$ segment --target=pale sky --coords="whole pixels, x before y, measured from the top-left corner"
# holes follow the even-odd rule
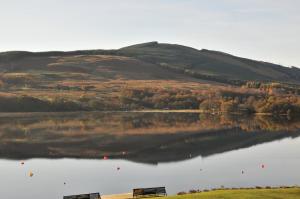
[[[94,49],[112,49],[143,42],[154,41],[166,43],[175,43],[189,46],[200,49],[204,48],[221,51],[244,57],[267,61],[288,66],[300,66],[300,0],[0,0],[0,51],[19,50],[38,51],[61,50]]]

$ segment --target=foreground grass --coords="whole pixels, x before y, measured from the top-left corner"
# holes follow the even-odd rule
[[[300,199],[300,188],[290,188],[286,189],[262,189],[240,190],[220,190],[216,191],[206,192],[191,194],[172,196],[167,197],[167,199]]]

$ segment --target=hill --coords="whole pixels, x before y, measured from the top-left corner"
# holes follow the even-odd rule
[[[178,73],[184,73],[186,78],[192,76],[198,79],[206,79],[215,81],[219,81],[234,80],[239,80],[246,81],[250,80],[265,81],[272,81],[298,83],[300,82],[300,69],[293,67],[291,68],[265,62],[252,60],[238,57],[221,52],[208,50],[204,49],[200,50],[184,46],[173,44],[167,44],[155,42],[134,45],[116,50],[87,50],[64,52],[54,51],[56,52],[37,52],[37,53],[21,51],[17,51],[0,53],[0,72],[18,72],[32,70],[56,71],[94,73],[98,76],[107,76],[102,73],[112,73],[130,79],[143,79],[147,78],[154,79],[177,79],[176,75],[182,78]]]
[[[146,43],[127,47],[120,49],[121,54],[128,56],[132,56],[138,59],[153,63],[162,66],[189,74],[193,75],[198,74],[202,78],[207,78],[212,77],[223,80],[240,80],[277,81],[300,82],[300,70],[296,68],[289,68],[274,64],[237,57],[232,55],[216,51],[212,51],[204,49],[203,50],[199,50],[184,46],[172,44],[163,44],[155,42],[149,42],[151,43]]]
[[[300,89],[298,85],[300,81],[300,70],[296,68],[290,68],[269,63],[242,58],[216,51],[199,50],[184,46],[172,44],[163,44],[155,42],[151,42],[131,46],[115,50],[87,50],[64,52],[55,51],[51,52],[33,52],[17,51],[0,53],[0,112],[63,111],[118,110],[155,109],[200,109],[206,111],[229,111],[238,112],[242,110],[248,113],[258,112],[284,114],[295,112],[300,113]]]

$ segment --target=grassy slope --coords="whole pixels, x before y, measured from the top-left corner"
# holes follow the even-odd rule
[[[158,64],[163,64],[178,68],[191,70],[203,74],[224,77],[229,79],[252,80],[266,80],[289,81],[299,81],[300,74],[300,70],[289,68],[274,64],[242,58],[219,52],[206,50],[199,50],[178,45],[158,43],[154,42],[126,47],[120,50],[121,53],[127,56],[132,56],[142,60]]]
[[[105,110],[132,110],[142,108],[197,109],[205,96],[227,90],[245,93],[254,93],[261,95],[270,91],[264,90],[236,87],[223,83],[233,83],[219,80],[219,78],[239,79],[255,79],[297,82],[298,70],[271,64],[236,57],[223,53],[205,50],[199,50],[179,45],[161,44],[155,42],[132,46],[116,50],[99,50],[64,52],[42,52],[38,53],[26,52],[12,52],[0,53],[0,111],[4,112],[51,111]],[[174,68],[192,71],[197,71],[197,74],[211,75],[218,76],[218,78],[207,78],[186,73],[174,69]]]
[[[221,190],[209,192],[199,193],[195,194],[191,194],[176,196],[171,196],[166,198],[169,199],[299,199],[300,197],[300,189],[298,188],[291,188],[287,189],[262,189],[240,190]]]
[[[92,56],[103,55],[116,56],[114,60],[106,60],[104,64],[108,70],[101,72],[116,72],[122,76],[132,79],[143,79],[146,72],[152,74],[145,78],[158,79],[165,78],[172,79],[176,78],[171,70],[163,71],[159,68],[162,64],[174,68],[185,69],[205,75],[210,75],[222,78],[245,80],[270,80],[279,81],[300,82],[300,70],[296,68],[289,68],[274,64],[247,59],[234,56],[220,52],[207,50],[199,50],[184,46],[171,44],[165,44],[153,42],[130,46],[116,50],[92,50],[64,52],[41,52],[37,53],[27,52],[10,52],[0,53],[0,71],[7,72],[28,70],[28,68],[36,68],[31,65],[26,69],[24,65],[30,64],[29,59],[38,59],[40,63],[37,67],[42,70],[49,70],[53,71],[70,70],[74,72],[88,72],[99,76],[99,71],[94,71],[104,62],[100,63],[95,59],[87,65],[85,60],[81,61],[82,57],[77,56]],[[52,63],[57,63],[55,57],[67,57],[65,56],[74,57],[78,60],[70,63],[69,67],[49,67]],[[183,77],[190,81],[188,74]],[[135,57],[137,60],[130,59],[129,57]],[[120,61],[118,56],[124,56]],[[137,73],[131,73],[133,69]],[[127,56],[127,61],[123,58]]]

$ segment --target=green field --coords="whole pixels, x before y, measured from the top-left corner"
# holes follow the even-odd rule
[[[300,199],[300,188],[290,188],[286,189],[260,189],[238,190],[220,190],[216,191],[206,192],[191,194],[172,196],[167,197],[167,199]]]

